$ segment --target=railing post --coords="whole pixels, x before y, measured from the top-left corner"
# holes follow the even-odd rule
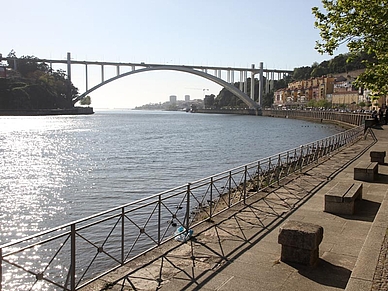
[[[76,228],[75,224],[72,224],[71,227],[71,256],[70,275],[71,280],[70,285],[70,289],[71,291],[75,291],[76,283],[75,285],[76,275],[76,250]]]
[[[229,173],[229,179],[228,194],[228,208],[230,207],[231,203],[231,193],[232,189],[231,188],[232,172],[230,170]]]
[[[261,169],[260,165],[260,161],[258,161],[257,176],[257,187],[256,185],[257,189],[257,192],[259,192],[261,188],[260,181],[260,167]]]
[[[290,162],[289,151],[287,151],[286,164],[286,175],[288,175],[290,171],[289,172],[290,168]]]
[[[303,153],[303,145],[301,145],[300,148],[300,166],[299,170],[301,171],[303,167],[304,160]]]
[[[271,183],[271,173],[270,175],[272,168],[271,170],[272,165],[271,161],[271,157],[269,157],[268,160],[268,170],[266,174],[267,178],[266,176],[267,181],[266,186],[268,187]]]
[[[247,178],[247,165],[245,165],[244,176],[243,191],[243,201],[245,205],[246,199],[246,194]]]
[[[326,137],[325,142],[324,155],[326,156],[327,155],[328,147],[328,140]]]
[[[124,250],[125,232],[125,211],[124,207],[122,207],[121,216],[121,263],[123,266],[124,262]]]
[[[159,195],[158,198],[158,247],[161,243],[161,206],[162,202],[161,195]]]
[[[213,211],[213,186],[214,180],[213,182],[213,177],[211,177],[210,180],[210,209],[209,218],[212,219]]]
[[[186,231],[188,231],[190,226],[189,217],[190,219],[190,185],[192,184],[188,183],[187,185],[187,189],[186,193],[187,197],[186,210],[186,226],[185,224]]]
[[[277,182],[279,186],[280,183],[280,178],[282,165],[281,167],[281,156],[279,153],[278,157],[278,161],[277,172]]]
[[[0,248],[0,291],[2,290],[2,279],[3,277],[2,274],[3,276],[2,271],[2,267],[3,259],[2,248]]]
[[[297,150],[295,147],[293,158],[294,167],[293,168],[293,172],[297,171],[298,164],[298,160],[296,159],[297,155]]]

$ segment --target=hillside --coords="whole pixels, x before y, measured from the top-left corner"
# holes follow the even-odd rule
[[[68,109],[74,107],[70,98],[70,101],[64,96],[56,94],[51,89],[39,84],[32,84],[27,80],[23,80],[0,79],[0,110],[22,110],[45,109]]]
[[[50,109],[68,109],[75,108],[72,99],[79,94],[77,89],[72,84],[68,84],[65,72],[61,70],[54,71],[45,64],[36,62],[34,57],[23,57],[18,59],[15,66],[17,70],[10,68],[7,69],[5,78],[0,78],[0,110],[27,110]]]

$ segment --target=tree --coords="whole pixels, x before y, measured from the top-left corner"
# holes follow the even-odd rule
[[[331,102],[328,101],[324,99],[320,99],[322,100],[318,100],[316,103],[316,107],[323,108],[330,108],[332,106]]]
[[[316,48],[318,52],[333,54],[335,50],[343,44],[346,44],[350,53],[350,59],[360,55],[362,53],[366,53],[367,57],[362,61],[366,64],[366,70],[357,79],[355,83],[358,86],[366,87],[374,91],[384,94],[388,94],[388,36],[387,32],[388,10],[388,0],[321,0],[326,13],[321,12],[318,7],[314,7],[312,11],[316,19],[315,25],[320,31],[321,41],[316,41]]]
[[[48,65],[44,63],[40,62],[38,62],[36,57],[32,56],[23,56],[15,60],[16,61],[17,69],[22,76],[25,77],[30,78],[30,74],[32,74],[36,71],[40,71],[44,73],[49,73],[50,70]]]
[[[16,52],[12,49],[8,55],[7,54],[7,58],[16,58]]]
[[[62,70],[53,71],[48,65],[33,56],[23,56],[17,59],[16,54],[13,50],[8,54],[8,58],[13,58],[14,72],[12,77],[6,79],[5,83],[1,85],[6,89],[0,94],[0,107],[3,109],[37,109],[60,108],[74,108],[73,100],[78,96],[78,90],[67,78],[66,72]]]
[[[88,96],[84,97],[84,98],[80,100],[80,104],[83,105],[87,105],[88,107],[91,103],[91,97],[89,96]]]
[[[295,68],[293,74],[294,81],[295,80],[306,80],[310,78],[311,78],[312,67],[305,66],[303,67]]]
[[[264,94],[262,102],[262,106],[265,107],[271,107],[273,103],[274,99],[274,93],[273,91],[265,94]]]
[[[213,94],[209,95],[206,95],[204,99],[204,104],[205,108],[209,108],[213,107],[215,98],[215,95]]]

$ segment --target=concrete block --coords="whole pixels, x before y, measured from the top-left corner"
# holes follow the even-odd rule
[[[383,164],[385,163],[385,159],[386,153],[385,151],[371,151],[370,154],[371,162],[378,162],[378,164]]]
[[[376,162],[360,162],[355,166],[354,171],[354,179],[364,181],[373,182],[378,173],[378,163]]]
[[[307,265],[315,265],[319,257],[319,245],[323,238],[323,227],[315,224],[308,223],[297,221],[288,221],[280,227],[278,238],[278,243],[282,245],[281,260],[287,262],[294,262]]]
[[[293,262],[305,265],[312,266],[316,265],[317,262],[319,258],[319,248],[312,250],[308,250],[289,246],[285,245],[282,245],[281,256],[281,261],[286,262]]]
[[[324,212],[327,212],[337,214],[342,214],[353,215],[355,208],[355,200],[362,200],[362,183],[339,182],[325,194]]]

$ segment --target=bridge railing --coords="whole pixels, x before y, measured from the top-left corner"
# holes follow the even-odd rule
[[[355,142],[363,136],[363,127],[357,127],[347,131],[253,162],[131,203],[117,207],[77,221],[67,224],[0,246],[0,271],[1,279],[0,290],[78,290],[113,270],[117,269],[145,253],[165,243],[189,234],[190,230],[239,203],[243,203],[250,197],[259,193],[268,186],[278,183],[284,178],[342,147]],[[178,227],[183,228],[183,233],[176,233]]]

